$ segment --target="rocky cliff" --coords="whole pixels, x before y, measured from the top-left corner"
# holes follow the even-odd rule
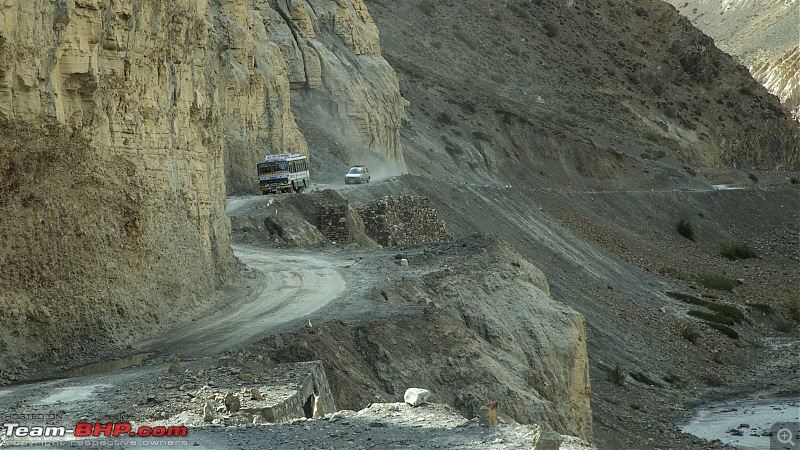
[[[258,2],[210,0],[169,2],[161,1],[69,0],[54,2],[10,0],[0,6],[0,200],[2,211],[0,329],[13,330],[0,336],[7,371],[26,344],[29,360],[58,349],[63,356],[80,353],[72,343],[91,342],[116,345],[187,319],[181,310],[206,304],[207,294],[233,272],[229,225],[224,208],[225,191],[253,191],[253,165],[267,153],[308,150],[292,114],[292,95],[325,127],[337,122],[336,132],[388,160],[403,164],[398,136],[402,105],[395,74],[380,56],[377,31],[361,1]],[[85,350],[83,357],[95,355],[96,350]]]
[[[792,112],[796,119],[800,120],[800,50],[797,39],[798,15],[800,15],[800,3],[796,0],[727,0],[722,2],[707,0],[669,0],[672,4],[688,17],[703,31],[714,38],[721,49],[735,56],[748,67],[754,78],[762,84],[773,94],[779,97],[786,108]]]
[[[324,360],[337,404],[340,408],[357,409],[375,402],[401,398],[407,387],[423,386],[434,393],[430,401],[453,405],[467,417],[476,417],[487,403],[496,402],[504,415],[525,424],[546,422],[559,432],[591,440],[592,422],[586,328],[583,316],[551,297],[548,280],[541,271],[519,255],[511,246],[497,238],[483,235],[474,235],[452,243],[432,245],[405,251],[410,265],[401,269],[402,277],[392,273],[391,253],[386,252],[382,258],[361,261],[352,269],[354,273],[378,272],[382,276],[390,275],[379,288],[353,287],[369,291],[367,298],[371,306],[363,306],[357,321],[334,320],[311,329],[280,336],[261,343],[255,352],[267,354],[278,361]]]

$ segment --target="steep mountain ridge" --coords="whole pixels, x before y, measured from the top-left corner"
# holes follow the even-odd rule
[[[409,116],[414,129],[408,132],[406,159],[421,155],[437,162],[436,166],[455,166],[463,178],[500,179],[530,176],[540,183],[576,184],[623,185],[650,183],[638,174],[645,168],[668,179],[680,180],[684,165],[701,172],[726,165],[741,167],[796,167],[800,159],[799,130],[778,102],[741,67],[667,3],[659,1],[560,1],[540,0],[488,4],[476,2],[369,2],[382,34],[384,54],[400,74],[402,95],[410,101]]]
[[[785,107],[793,113],[795,118],[800,120],[800,47],[798,43],[798,23],[800,23],[800,0],[728,0],[721,2],[705,0],[668,0],[692,21],[695,25],[713,38],[721,49],[735,56],[748,67],[754,78],[762,84],[772,93],[780,98]]]

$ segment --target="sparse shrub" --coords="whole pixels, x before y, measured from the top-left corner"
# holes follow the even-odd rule
[[[657,96],[661,96],[664,90],[664,88],[663,84],[659,83],[654,83],[651,87],[651,91]]]
[[[399,70],[406,74],[413,79],[424,79],[426,71],[419,66],[407,60],[394,58],[391,54],[384,53],[384,57],[395,70]]]
[[[625,374],[618,362],[613,368],[606,366],[601,366],[601,368],[606,374],[607,380],[619,386],[624,386],[625,382]]]
[[[645,8],[641,7],[637,7],[635,10],[635,14],[641,17],[648,17],[648,12]]]
[[[476,130],[472,132],[475,138],[485,142],[492,143],[493,141],[490,135],[480,130]]]
[[[797,322],[800,322],[800,304],[796,299],[792,304],[790,308],[790,315],[791,319]]]
[[[800,179],[797,178],[797,177],[793,177],[790,179],[790,183],[794,185],[799,184],[800,184]]]
[[[756,183],[760,182],[759,181],[758,177],[754,174],[750,173],[749,175],[748,173],[748,177],[752,182]]]
[[[663,158],[666,156],[666,152],[663,150],[658,150],[655,155],[656,158],[659,159]]]
[[[755,250],[746,243],[734,243],[732,244],[722,244],[720,247],[720,251],[721,255],[733,261],[733,260],[757,258],[758,256]]]
[[[753,93],[753,91],[751,87],[749,86],[743,86],[739,88],[739,93],[743,95],[752,95]]]
[[[652,159],[652,155],[651,155],[648,153],[644,153],[640,154],[640,157],[645,160]]]
[[[637,73],[633,71],[629,71],[626,75],[629,80],[634,84],[638,85],[640,83],[640,79]]]
[[[519,17],[523,19],[527,18],[529,14],[527,10],[523,7],[515,3],[510,3],[507,5],[510,10]]]
[[[792,332],[795,328],[796,324],[790,321],[781,321],[776,324],[775,327],[776,330],[783,333],[788,333]]]
[[[466,44],[471,50],[476,50],[478,47],[476,42],[469,36],[464,32],[460,30],[455,32],[455,36],[460,40]]]
[[[634,372],[630,374],[632,378],[637,381],[644,384],[659,387],[663,387],[663,384],[650,378],[650,377],[645,374],[641,372]]]
[[[673,385],[681,385],[683,382],[682,378],[679,376],[671,373],[667,373],[662,379],[666,382]]]
[[[542,25],[545,31],[545,35],[550,38],[554,38],[558,36],[558,28],[556,24],[552,21],[545,21]]]
[[[450,156],[454,158],[463,154],[463,150],[459,147],[453,144],[449,143],[448,142],[445,146],[446,151]]]
[[[690,240],[694,240],[694,229],[692,223],[684,219],[680,219],[675,226],[678,233],[682,236]]]
[[[687,326],[682,329],[681,333],[681,337],[693,344],[696,344],[700,336],[700,334],[691,327],[687,325]]]
[[[686,294],[676,292],[668,291],[667,295],[680,300],[686,303],[705,307],[715,314],[694,310],[689,311],[688,314],[700,318],[721,323],[730,324],[739,323],[744,320],[744,315],[738,307],[713,302],[705,300]]]
[[[435,9],[435,2],[432,0],[423,0],[416,6],[424,13],[429,16],[432,16]]]
[[[666,267],[659,270],[660,274],[681,280],[686,280],[688,277],[677,269],[670,267]]]
[[[473,114],[477,112],[477,108],[476,108],[475,104],[470,101],[466,101],[460,104],[460,105],[462,109],[466,112],[470,114]]]
[[[584,73],[583,74],[587,76],[591,75],[593,71],[593,67],[589,65],[583,65],[580,70]]]
[[[446,125],[453,125],[454,123],[450,115],[445,112],[440,112],[437,116],[436,120],[441,124]]]
[[[666,105],[663,109],[664,114],[668,117],[670,118],[674,118],[677,116],[677,112],[675,108],[671,105]]]
[[[644,138],[651,141],[655,142],[659,142],[661,138],[660,134],[657,132],[653,130],[647,130],[643,135]]]
[[[719,376],[715,374],[711,374],[704,377],[704,379],[705,383],[710,387],[721,387],[725,385],[725,381]]]
[[[444,43],[440,40],[433,40],[435,41],[431,42],[431,46],[437,49],[438,49],[442,48],[443,44]]]
[[[696,310],[689,310],[687,314],[691,316],[699,318],[705,321],[710,322],[718,323],[726,325],[733,325],[735,321],[721,314],[714,313]]]
[[[728,337],[732,339],[739,340],[739,335],[735,330],[728,326],[724,324],[714,322],[710,322],[706,321],[704,324],[724,334]]]
[[[695,177],[697,176],[697,172],[693,169],[691,167],[685,166],[684,165],[684,169],[690,176]]]
[[[746,306],[748,306],[765,314],[770,314],[774,313],[774,309],[772,305],[762,303],[758,303],[746,302]]]
[[[706,274],[701,274],[696,277],[697,282],[706,288],[731,292],[735,285],[734,281],[730,279],[720,275]]]
[[[631,408],[635,410],[638,410],[642,407],[637,403],[632,403],[628,406]]]

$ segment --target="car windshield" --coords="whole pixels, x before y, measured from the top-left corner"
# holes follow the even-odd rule
[[[358,167],[354,167],[349,170],[348,174],[359,174],[363,173],[363,169]]]

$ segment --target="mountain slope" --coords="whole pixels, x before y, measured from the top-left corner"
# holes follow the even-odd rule
[[[453,159],[465,178],[491,178],[523,169],[535,178],[540,171],[559,176],[559,182],[591,183],[590,179],[605,178],[604,184],[648,184],[630,171],[652,168],[671,178],[680,177],[684,164],[700,170],[723,166],[796,167],[800,158],[798,129],[775,98],[754,82],[746,70],[717,48],[669,5],[659,1],[558,1],[542,0],[499,3],[418,1],[393,4],[377,1],[368,3],[382,33],[384,54],[398,72],[403,96],[411,102],[409,117],[418,135],[437,136],[436,143],[417,138],[417,151],[445,165]],[[770,133],[775,139],[763,139],[763,133]]]
[[[735,56],[749,68],[755,79],[764,85],[772,93],[779,97],[788,110],[792,111],[796,119],[800,119],[800,47],[798,43],[800,16],[800,0],[728,0],[723,2],[706,0],[668,0],[691,20],[696,26],[715,39],[718,46],[723,50]]]

